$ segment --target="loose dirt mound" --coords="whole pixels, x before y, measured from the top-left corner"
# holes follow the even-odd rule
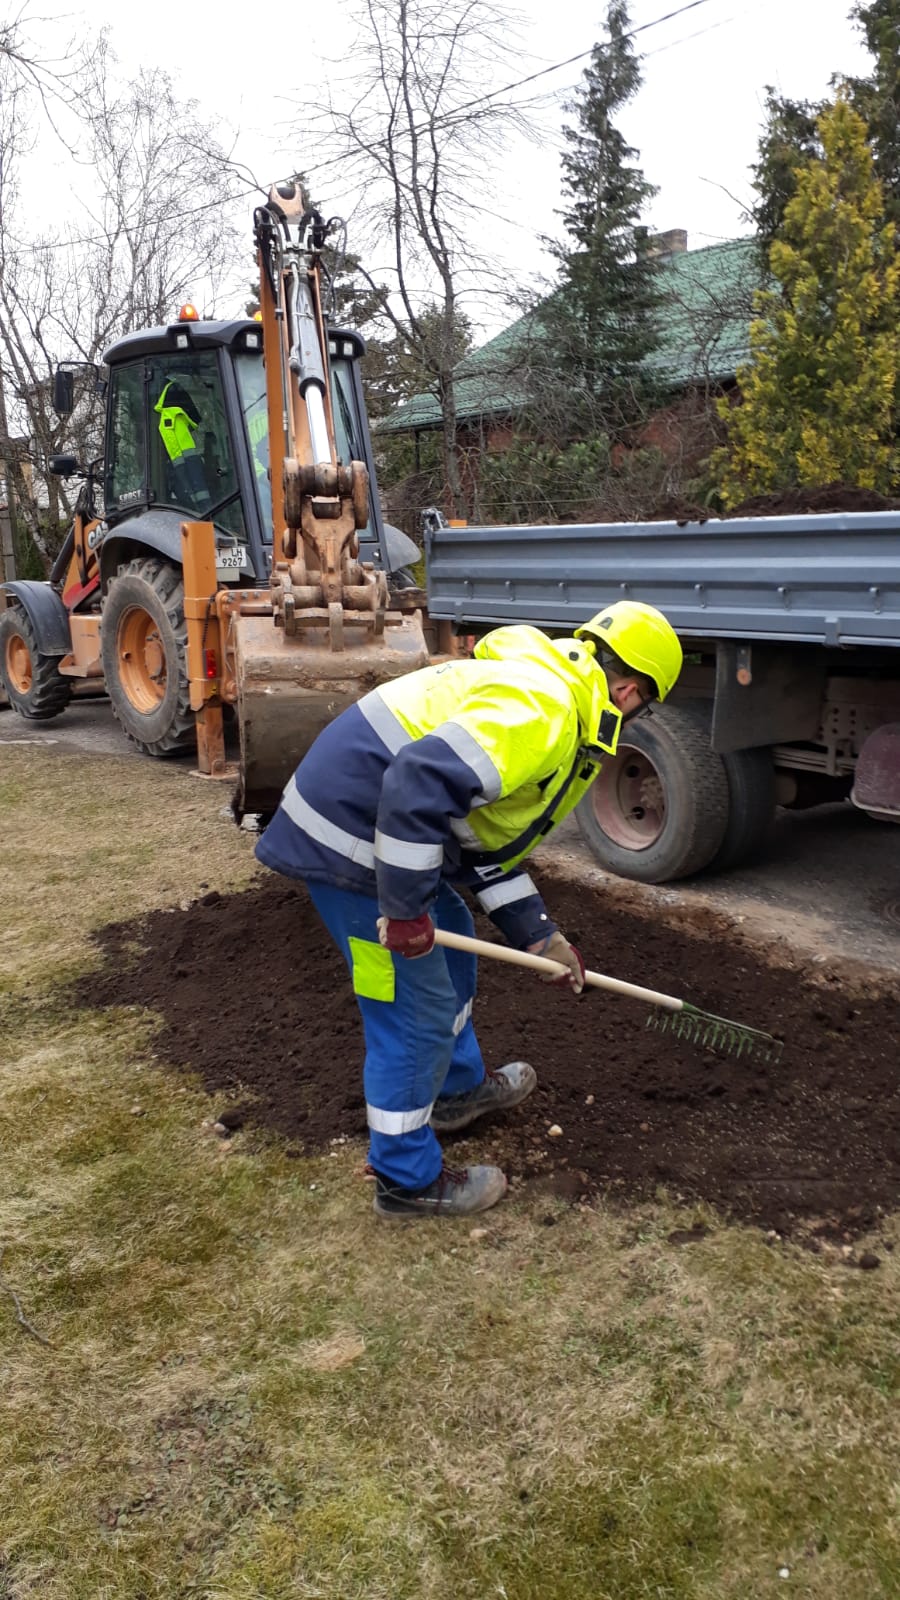
[[[900,501],[886,498],[876,491],[840,484],[813,488],[799,488],[754,496],[746,499],[725,514],[729,518],[792,516],[811,514],[882,511],[900,509]],[[718,513],[677,496],[661,502],[648,520],[675,521],[682,524],[722,520]]]
[[[684,1198],[709,1200],[734,1216],[776,1229],[842,1237],[863,1231],[900,1200],[900,1005],[895,999],[853,996],[830,971],[817,982],[797,971],[764,965],[736,930],[708,915],[676,932],[605,904],[602,897],[570,883],[545,881],[545,892],[556,917],[593,966],[775,1032],[787,1042],[779,1067],[723,1059],[644,1027],[647,1011],[639,1005],[594,991],[577,1001],[509,968],[482,961],[475,1019],[488,1063],[527,1057],[539,1067],[540,1087],[530,1101],[502,1123],[482,1124],[470,1146],[539,1191],[574,1198],[604,1190],[624,1196],[651,1196],[660,1184]],[[327,1148],[330,1138],[366,1134],[361,1086],[362,1040],[347,974],[301,888],[274,878],[239,896],[208,895],[185,911],[164,912],[102,932],[103,970],[76,992],[82,1006],[141,1005],[160,1013],[165,1023],[155,1046],[160,1060],[198,1073],[207,1088],[306,1152]],[[546,1131],[555,1123],[564,1133],[551,1140]]]
[[[815,488],[807,487],[756,496],[746,500],[729,512],[731,517],[742,517],[877,511],[897,509],[900,502],[885,497],[873,490],[838,484]]]

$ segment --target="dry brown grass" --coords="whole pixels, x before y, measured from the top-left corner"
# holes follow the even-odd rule
[[[871,1274],[783,1246],[704,1214],[710,1235],[676,1250],[666,1236],[696,1218],[664,1200],[619,1214],[508,1204],[486,1217],[484,1240],[453,1224],[384,1230],[372,1215],[358,1149],[301,1161],[251,1131],[223,1144],[201,1126],[215,1108],[199,1090],[152,1065],[153,1017],[71,1012],[61,982],[90,965],[89,929],[215,888],[240,887],[253,874],[252,843],[218,819],[223,793],[167,766],[7,751],[0,786],[4,868],[0,893],[0,1235],[4,1277],[51,1346],[40,1345],[17,1321],[11,1295],[0,1289],[0,1596],[5,1600],[284,1600],[309,1596],[332,1600],[687,1600],[874,1600],[900,1595],[896,1412],[900,1251]]]

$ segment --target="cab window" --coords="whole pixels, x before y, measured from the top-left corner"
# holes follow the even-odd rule
[[[265,537],[271,540],[273,514],[270,472],[269,432],[265,369],[261,353],[239,352],[235,355],[234,365],[261,517]]]
[[[143,362],[115,369],[111,374],[110,417],[110,435],[106,458],[106,478],[104,490],[105,510],[109,514],[146,501],[145,467],[144,374]]]
[[[213,351],[158,356],[148,363],[148,416],[149,480],[154,501],[183,511],[196,519],[208,519],[243,542],[247,540],[216,355]]]

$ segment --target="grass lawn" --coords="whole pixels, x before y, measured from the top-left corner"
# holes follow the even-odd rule
[[[508,1202],[479,1220],[484,1237],[453,1221],[387,1229],[372,1216],[361,1146],[299,1160],[250,1129],[223,1143],[205,1127],[217,1104],[153,1064],[154,1017],[137,1011],[81,1013],[66,1006],[65,984],[92,966],[91,929],[252,879],[252,841],[219,818],[225,790],[189,777],[183,767],[6,747],[0,786],[0,1600],[554,1600],[876,1600],[900,1595],[900,1513],[898,1391],[900,1272],[897,1219],[888,1218],[873,1244],[883,1264],[866,1273],[696,1212],[662,1195],[642,1206],[566,1210],[532,1196]],[[699,1219],[710,1233],[679,1249],[667,1237]]]

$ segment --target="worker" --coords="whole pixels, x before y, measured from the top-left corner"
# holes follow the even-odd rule
[[[432,665],[370,691],[323,730],[289,781],[277,811],[257,844],[257,858],[279,873],[306,881],[313,904],[348,964],[365,1034],[364,1083],[377,1214],[385,1218],[468,1215],[496,1204],[507,1188],[502,1170],[483,1164],[455,1171],[445,1165],[437,1135],[465,1128],[479,1117],[518,1105],[536,1087],[535,1069],[522,1061],[486,1069],[471,1018],[477,975],[474,957],[434,944],[435,928],[471,935],[475,924],[457,888],[472,888],[479,904],[511,945],[552,959],[567,970],[547,979],[579,995],[585,982],[583,958],[552,920],[522,861],[586,793],[605,755],[614,755],[623,724],[669,694],[682,666],[682,648],[667,619],[650,605],[622,600],[609,606],[568,638],[553,640],[534,626],[506,626],[489,633],[475,646],[474,657]]]
[[[201,418],[194,401],[183,385],[170,381],[164,385],[154,409],[159,418],[159,431],[169,462],[174,500],[185,509],[200,513],[209,510],[211,500],[202,456],[194,441],[194,432],[199,426]]]

